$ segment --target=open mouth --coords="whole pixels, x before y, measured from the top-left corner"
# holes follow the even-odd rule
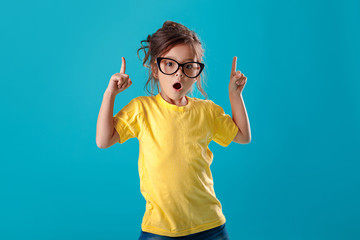
[[[179,90],[183,87],[182,86],[180,83],[175,83],[173,86],[174,89]]]

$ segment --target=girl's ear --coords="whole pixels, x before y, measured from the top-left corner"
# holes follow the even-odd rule
[[[156,63],[154,63],[151,68],[152,70],[152,72],[153,78],[158,79],[158,69]]]

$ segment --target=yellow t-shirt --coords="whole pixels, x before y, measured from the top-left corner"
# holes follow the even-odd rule
[[[140,181],[140,190],[146,201],[146,208],[141,227],[143,231],[171,237],[183,236],[207,230],[224,224],[226,220],[222,212],[222,207],[214,192],[212,175],[210,168],[213,159],[213,155],[208,146],[212,140],[225,147],[230,144],[238,132],[238,128],[230,116],[224,113],[223,109],[212,101],[193,98],[186,96],[189,103],[185,106],[176,106],[165,101],[159,93],[155,96],[141,96],[133,99],[113,117],[116,129],[120,137],[119,143],[125,143],[128,139],[136,137],[139,141],[139,153],[138,166]]]

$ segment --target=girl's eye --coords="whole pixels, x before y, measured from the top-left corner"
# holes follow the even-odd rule
[[[191,69],[192,67],[192,65],[190,64],[188,65],[186,65],[187,70],[188,69]]]
[[[166,65],[168,66],[172,66],[172,62],[167,62]]]

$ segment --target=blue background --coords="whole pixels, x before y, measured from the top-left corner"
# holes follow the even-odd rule
[[[221,1],[184,1],[14,1],[0,4],[1,35],[1,84],[0,239],[138,239],[146,202],[140,193],[137,164],[138,154],[138,139],[132,139],[122,145],[118,144],[106,149],[96,147],[96,123],[103,95],[111,76],[120,70],[122,55],[127,59],[127,71],[134,84],[116,97],[114,115],[134,97],[143,95],[147,72],[135,54],[140,42],[159,28],[165,20],[178,21],[196,32],[204,44],[207,81],[206,91],[211,99],[231,115],[231,108],[228,96],[229,75],[233,56],[238,56],[238,67],[248,78],[243,94],[251,126],[252,142],[246,145],[231,143],[226,149],[212,141],[210,148],[214,154],[212,169],[217,197],[221,201],[231,239],[360,239],[359,177],[360,91],[360,1]]]

